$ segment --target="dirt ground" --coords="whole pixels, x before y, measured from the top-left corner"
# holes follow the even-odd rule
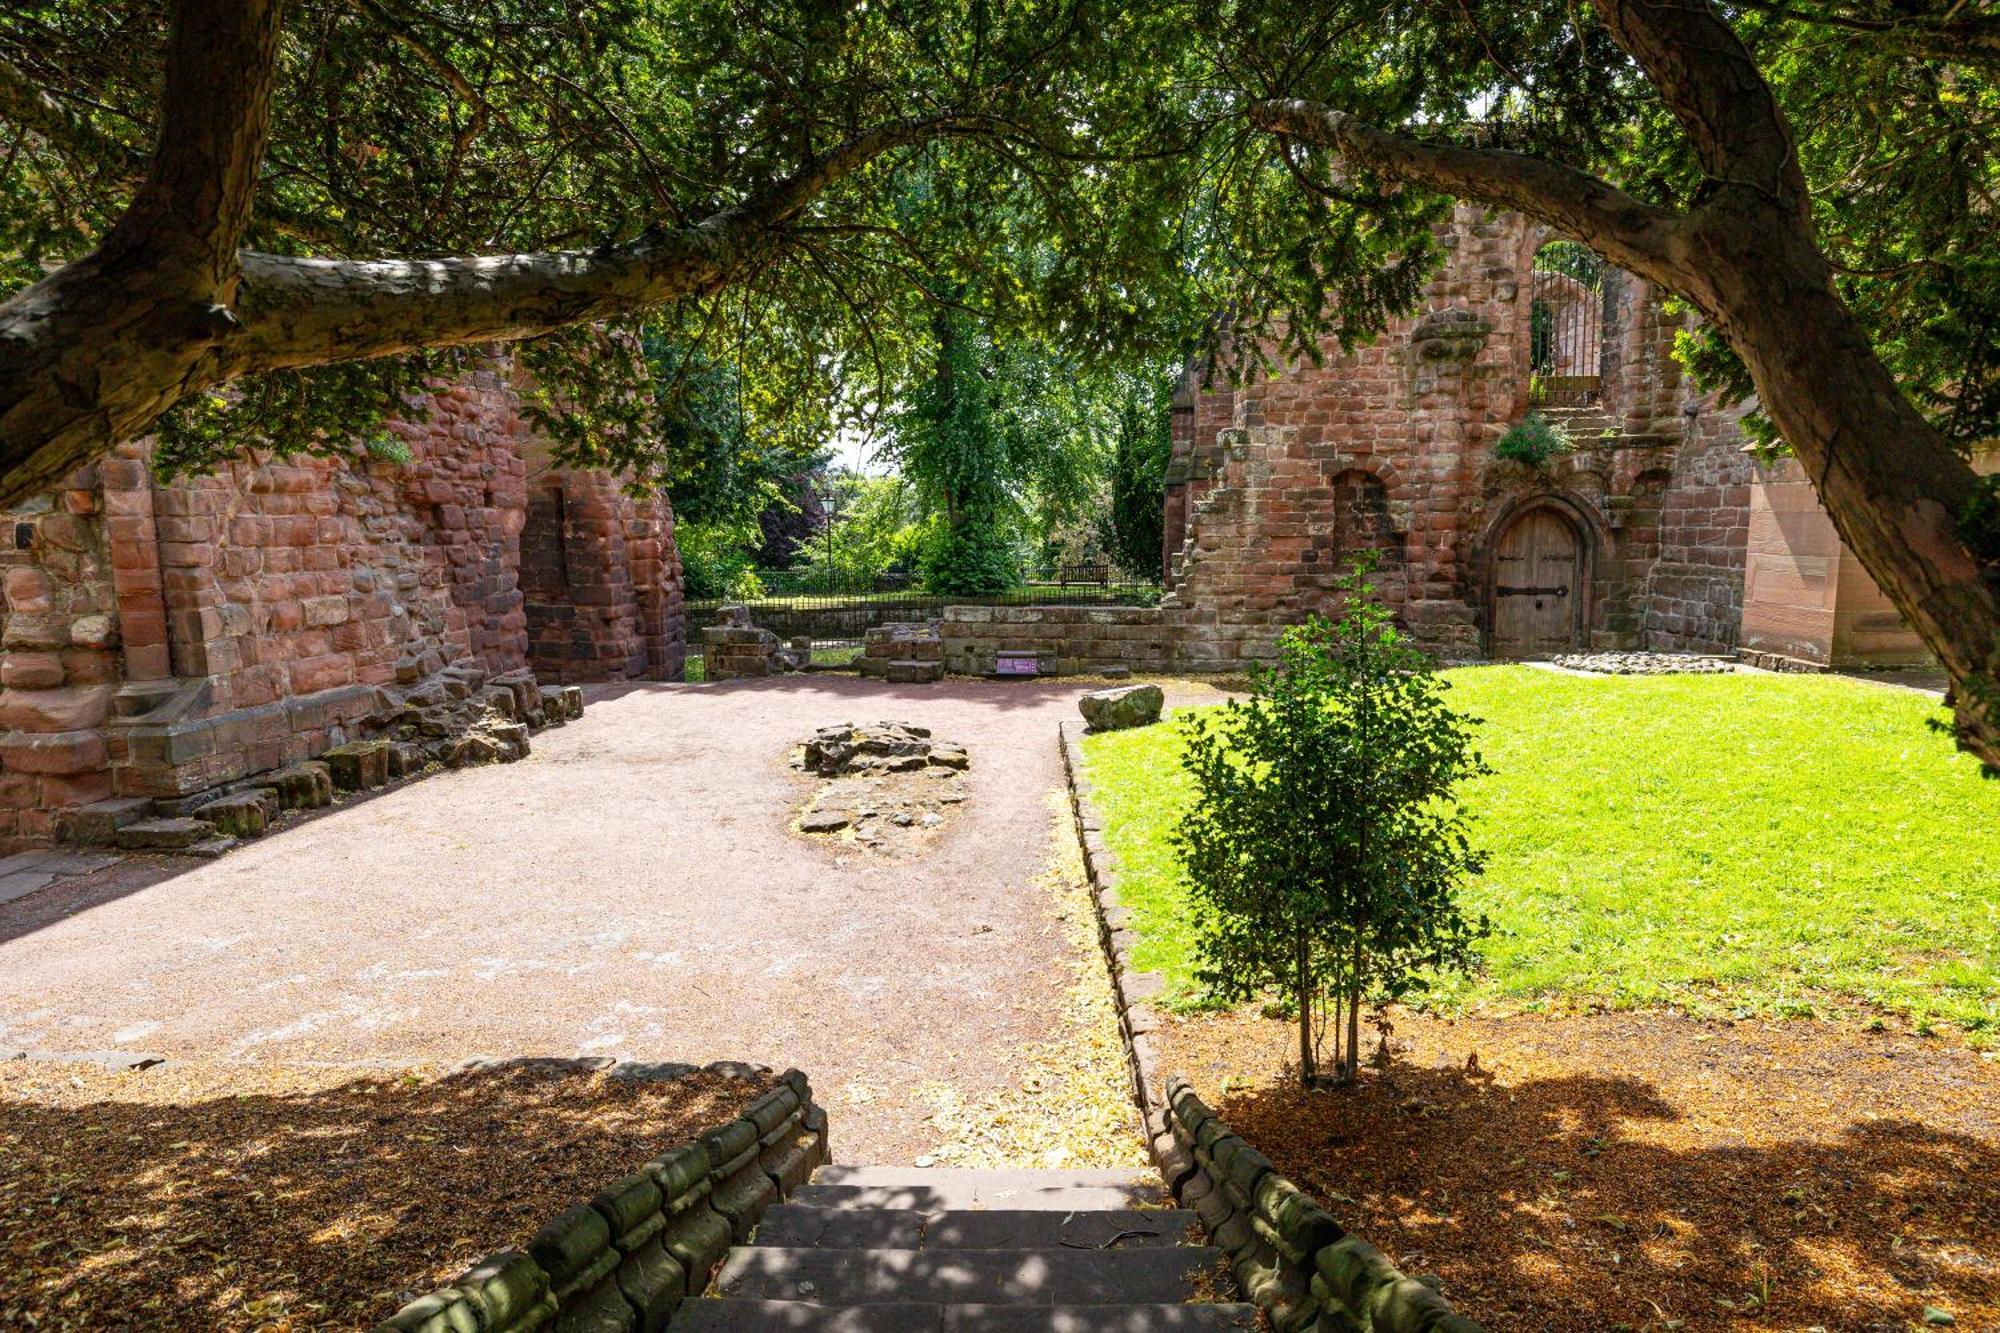
[[[269,1333],[369,1327],[502,1245],[522,1246],[541,1224],[660,1152],[738,1113],[772,1081],[696,1073],[664,1084],[504,1067],[441,1078],[428,1069],[381,1075],[275,1065],[233,1066],[233,1077],[217,1080],[213,1067],[174,1064],[132,1073],[17,1059],[0,1064],[0,1328],[198,1330]]]
[[[1290,1025],[1240,1013],[1176,1021],[1166,1039],[1166,1066],[1186,1073],[1225,1119],[1354,1230],[1415,1274],[1436,1274],[1459,1309],[1495,1333],[1775,1329],[1886,1332],[1938,1327],[2000,1331],[2000,1063],[1945,1040],[1815,1021],[1716,1023],[1658,1013],[1446,1019],[1397,1014],[1389,1064],[1366,1072],[1358,1089],[1299,1093],[1283,1073],[1297,1036]]]
[[[973,1107],[1012,1087],[1021,1049],[1060,1037],[1078,951],[1038,876],[1045,870],[1061,775],[1055,721],[1075,715],[1076,683],[1030,682],[899,686],[820,675],[718,685],[598,687],[581,722],[541,734],[526,762],[440,774],[349,805],[208,862],[146,857],[0,906],[0,1047],[33,1052],[143,1051],[181,1060],[445,1066],[470,1056],[598,1055],[702,1064],[726,1058],[807,1070],[833,1117],[833,1150],[843,1162],[905,1163],[963,1137],[931,1120],[940,1107]],[[798,836],[789,827],[816,783],[786,766],[791,747],[828,722],[914,721],[969,747],[966,798],[923,857],[889,858]],[[1216,697],[1198,684],[1176,694]]]

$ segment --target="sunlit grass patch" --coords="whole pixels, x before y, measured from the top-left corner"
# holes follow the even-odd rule
[[[1661,1003],[1788,1015],[1853,1001],[1983,1034],[2000,1027],[2000,784],[1980,779],[1977,764],[1924,724],[1939,713],[1930,697],[1835,677],[1760,675],[1582,678],[1514,666],[1451,671],[1455,706],[1481,719],[1481,750],[1494,772],[1464,789],[1489,865],[1467,902],[1494,920],[1486,977],[1452,987],[1441,998],[1628,1005]],[[1171,725],[1087,738],[1084,755],[1120,866],[1120,889],[1142,936],[1135,963],[1167,972],[1180,1004],[1197,1002],[1185,890],[1169,836],[1192,791],[1179,764],[1180,732]]]

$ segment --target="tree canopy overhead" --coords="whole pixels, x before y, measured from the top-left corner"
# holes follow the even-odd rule
[[[728,0],[31,0],[0,12],[0,119],[10,130],[0,187],[0,271],[15,290],[0,308],[0,501],[34,493],[119,440],[158,428],[172,456],[197,463],[244,440],[342,448],[462,348],[524,339],[572,459],[625,467],[650,459],[645,405],[674,395],[631,392],[640,340],[584,330],[643,319],[695,364],[728,364],[762,405],[853,404],[857,383],[915,383],[939,294],[977,291],[979,319],[1029,323],[1070,353],[1171,350],[1197,317],[1251,369],[1267,347],[1304,355],[1371,336],[1417,299],[1437,259],[1434,228],[1451,196],[1522,211],[1674,294],[1702,317],[1684,352],[1704,381],[1745,394],[1806,468],[1843,537],[1954,676],[1962,740],[2000,764],[2000,503],[1960,454],[2000,422],[2000,263],[1992,246],[2000,19],[1961,0],[1465,0],[1170,0],[1136,7],[1099,0],[823,0],[784,7]]]
[[[1116,6],[1089,0],[899,0],[894,5],[702,3],[697,0],[429,0],[391,5],[375,0],[55,0],[0,14],[0,116],[13,130],[0,206],[0,277],[17,290],[0,313],[0,498],[26,495],[116,441],[156,427],[195,462],[241,440],[325,444],[400,403],[447,350],[650,316],[679,345],[750,368],[775,401],[832,401],[840,388],[893,375],[928,322],[922,292],[985,268],[1002,218],[1050,228],[1032,274],[980,273],[996,308],[1062,305],[1072,336],[1110,346],[1164,326],[1134,307],[1135,285],[1105,279],[1101,247],[1081,243],[1090,109],[1133,50]],[[536,370],[559,379],[608,345],[581,332],[542,350]],[[631,464],[637,447],[610,424],[587,439],[583,461]],[[923,174],[926,199],[912,211],[908,172]]]

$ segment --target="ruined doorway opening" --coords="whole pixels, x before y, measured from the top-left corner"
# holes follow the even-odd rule
[[[1525,510],[1507,524],[1493,550],[1489,653],[1495,659],[1539,658],[1580,649],[1588,594],[1587,544],[1579,527],[1557,507],[1542,503]]]
[[[1541,407],[1589,407],[1600,402],[1603,382],[1605,301],[1607,266],[1594,252],[1574,241],[1551,241],[1534,254],[1530,316],[1530,404]]]
[[[570,597],[565,494],[559,486],[547,486],[530,492],[520,539],[520,563],[519,580],[528,635],[528,663],[538,676],[558,680],[570,679],[562,673],[569,656],[576,613]]]

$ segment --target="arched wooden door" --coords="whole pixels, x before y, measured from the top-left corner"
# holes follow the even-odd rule
[[[1496,658],[1531,658],[1572,651],[1578,648],[1586,589],[1583,546],[1576,528],[1560,514],[1548,508],[1535,508],[1520,516],[1505,530],[1495,551],[1490,652]]]

